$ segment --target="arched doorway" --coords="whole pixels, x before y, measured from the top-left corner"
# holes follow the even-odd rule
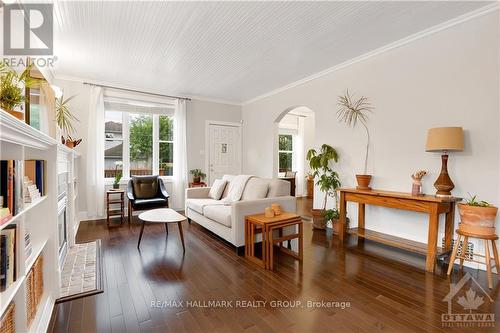
[[[314,147],[315,129],[315,116],[313,110],[305,106],[292,106],[287,108],[275,119],[274,128],[273,169],[273,177],[284,177],[286,171],[295,175],[295,196],[300,197],[307,195],[307,186],[305,177],[309,170],[308,164],[305,157],[308,149]]]

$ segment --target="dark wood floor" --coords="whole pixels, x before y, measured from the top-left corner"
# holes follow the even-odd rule
[[[104,293],[56,305],[51,332],[328,332],[500,332],[500,322],[493,328],[442,328],[441,315],[447,312],[447,303],[442,301],[449,291],[450,284],[440,263],[434,275],[424,272],[425,258],[366,241],[358,244],[355,238],[351,238],[343,247],[331,233],[312,230],[310,223],[306,222],[304,243],[305,247],[303,266],[287,256],[278,255],[274,272],[264,270],[236,255],[234,249],[196,224],[183,224],[187,250],[184,256],[176,228],[172,225],[167,242],[163,225],[147,225],[139,252],[136,247],[140,226],[135,223],[118,228],[108,229],[103,221],[82,222],[76,239],[81,242],[102,238],[104,262]],[[174,307],[168,307],[163,301],[189,301],[202,301],[219,300],[232,301],[233,308],[212,308]],[[309,308],[306,301],[323,301],[350,302],[349,308]],[[246,308],[234,308],[239,300],[254,301],[267,301],[266,307]],[[500,301],[492,304],[482,294],[484,302],[482,312],[500,313]],[[272,301],[301,301],[304,307],[291,308],[273,306]],[[484,272],[469,271],[483,286],[487,286]],[[488,292],[495,301],[499,295],[499,283],[494,275],[494,290]],[[304,215],[310,208],[310,203],[300,200],[298,210]],[[454,271],[452,281],[457,282],[465,273]],[[165,308],[153,307],[157,302]]]

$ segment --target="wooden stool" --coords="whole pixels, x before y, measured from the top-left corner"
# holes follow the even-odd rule
[[[460,230],[456,230],[458,237],[451,256],[447,273],[447,275],[450,275],[455,261],[456,259],[460,259],[460,268],[462,268],[464,260],[481,264],[486,265],[487,271],[488,287],[492,290],[492,271],[491,260],[495,260],[495,267],[498,275],[499,271],[500,263],[496,246],[495,242],[499,237],[496,235],[479,235],[465,232]],[[468,242],[469,237],[476,238],[484,240],[485,250],[485,255],[473,254],[477,256],[485,258],[485,262],[475,260],[466,258],[465,255],[466,249]],[[460,244],[460,241],[463,236],[463,243],[462,250],[460,256],[457,256],[458,249]],[[491,245],[493,254],[493,258],[491,258],[489,250],[488,241],[491,241]]]
[[[124,206],[125,202],[124,197],[125,191],[121,189],[111,189],[106,191],[107,217],[107,223],[108,229],[110,226],[110,216],[120,216],[120,224],[117,226],[121,226],[124,220]],[[112,209],[111,206],[114,205],[120,205],[120,209]],[[120,195],[119,199],[115,198],[109,198],[113,195]]]

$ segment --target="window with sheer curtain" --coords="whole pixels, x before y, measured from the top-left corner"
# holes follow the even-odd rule
[[[117,172],[123,172],[123,178],[126,179],[134,175],[146,175],[157,174],[168,177],[173,175],[174,160],[173,156],[174,142],[174,118],[175,106],[171,105],[105,97],[104,101],[105,113],[105,143],[104,158],[105,162],[104,171],[105,178],[114,178]]]

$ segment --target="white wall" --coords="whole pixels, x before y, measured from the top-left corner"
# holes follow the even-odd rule
[[[187,155],[188,170],[196,168],[204,169],[205,129],[206,120],[215,120],[235,122],[241,122],[241,107],[239,106],[218,103],[198,100],[192,100],[187,103]],[[86,210],[86,193],[84,184],[86,183],[86,165],[87,139],[88,118],[89,96],[90,86],[77,81],[55,79],[55,84],[63,89],[65,97],[76,95],[70,104],[71,110],[79,120],[75,125],[76,133],[75,137],[82,138],[82,143],[74,149],[82,154],[79,165],[81,184],[80,188],[79,201],[80,208],[85,216]],[[166,184],[167,190],[171,192],[171,184]],[[88,215],[93,216],[91,211]]]
[[[366,59],[289,89],[243,106],[244,136],[244,173],[272,177],[273,149],[268,143],[273,141],[273,123],[279,114],[291,106],[304,105],[315,112],[316,128],[315,146],[326,142],[339,150],[341,159],[338,168],[344,186],[351,187],[355,186],[355,174],[363,171],[365,135],[362,129],[351,130],[336,120],[336,98],[349,88],[352,93],[367,96],[376,109],[369,119],[372,141],[369,170],[374,176],[372,184],[374,188],[407,191],[411,189],[410,174],[419,169],[429,169],[429,175],[424,178],[423,191],[434,194],[433,183],[440,170],[440,155],[424,151],[427,128],[442,126],[463,126],[465,131],[465,151],[450,156],[449,171],[456,187],[453,193],[458,196],[466,196],[467,192],[476,193],[483,199],[499,205],[500,201],[499,184],[500,121],[499,116],[499,20],[497,11],[415,40],[410,43]],[[427,240],[427,222],[424,215],[374,207],[367,207],[367,227],[376,230],[423,242]],[[348,206],[348,213],[355,226],[357,215],[353,206]],[[319,207],[320,195],[316,192],[315,207]]]

